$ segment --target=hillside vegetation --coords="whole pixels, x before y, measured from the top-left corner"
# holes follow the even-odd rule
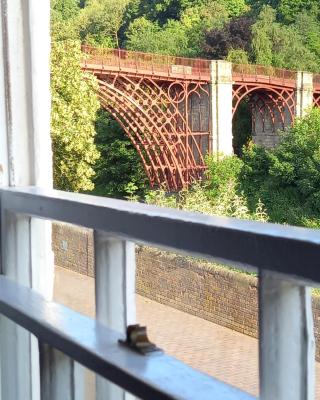
[[[278,67],[315,71],[320,71],[320,4],[317,0],[154,0],[52,0],[52,31],[54,40],[74,39],[94,46],[119,47],[135,50],[155,52],[180,56],[201,57],[216,59],[228,59],[235,62],[271,65]]]

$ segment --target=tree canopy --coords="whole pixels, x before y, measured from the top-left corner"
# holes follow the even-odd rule
[[[52,110],[51,115],[51,133],[53,145],[54,183],[56,188],[72,191],[93,190],[92,178],[94,174],[93,166],[100,155],[94,143],[96,113],[99,108],[99,103],[96,96],[97,84],[92,75],[86,75],[81,71],[80,62],[82,55],[79,42],[69,41],[65,42],[56,42],[52,43],[51,70]]]
[[[98,46],[115,47],[124,47],[128,49],[181,56],[219,58],[235,61],[255,63],[287,68],[315,71],[320,71],[320,2],[316,0],[155,0],[151,2],[146,0],[52,0],[52,29],[54,39],[78,39],[84,43]]]

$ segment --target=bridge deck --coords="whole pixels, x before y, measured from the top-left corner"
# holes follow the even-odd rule
[[[120,65],[107,65],[103,63],[98,64],[93,62],[92,64],[90,60],[82,63],[82,68],[87,71],[92,73],[97,76],[101,76],[102,80],[105,75],[110,75],[122,73],[128,76],[152,77],[161,80],[171,81],[178,80],[196,81],[207,82],[209,83],[210,79],[210,73],[199,73],[199,71],[191,71],[189,72],[182,69],[175,68],[175,65],[170,65],[165,68],[157,68],[157,66],[151,69],[146,66],[140,67],[138,68],[134,66]]]
[[[296,88],[296,71],[289,70],[276,68],[269,66],[265,66],[249,64],[232,64],[232,73],[233,79],[235,83],[258,83],[259,85],[274,86],[289,88]]]
[[[131,76],[137,76],[158,78],[168,80],[182,80],[210,82],[210,61],[205,59],[196,59],[170,56],[150,53],[136,52],[119,49],[100,49],[87,46],[81,48],[86,55],[81,66],[86,70],[102,77],[106,75],[122,73]],[[281,69],[268,66],[264,66],[248,64],[244,65],[232,64],[232,74],[234,83],[260,84],[263,86],[273,86],[289,88],[295,88],[296,84],[296,71]],[[318,79],[315,80],[320,89],[320,74]]]
[[[163,55],[150,53],[136,52],[119,49],[99,49],[87,46],[82,46],[82,51],[87,55],[83,61],[83,68],[96,74],[113,73],[126,73],[141,76],[150,76],[168,79],[178,79],[208,81],[210,80],[210,61],[203,59],[195,59]]]

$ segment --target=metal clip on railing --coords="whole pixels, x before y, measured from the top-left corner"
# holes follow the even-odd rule
[[[128,325],[126,333],[126,340],[119,339],[119,343],[132,349],[143,355],[152,354],[156,352],[160,352],[163,351],[153,343],[149,341],[147,334],[147,328],[139,325],[138,323],[134,325]]]

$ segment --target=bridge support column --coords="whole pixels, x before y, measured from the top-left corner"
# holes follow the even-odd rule
[[[304,72],[298,71],[296,77],[296,82],[295,105],[295,116],[300,118],[304,116],[313,105],[313,74],[311,73]]]
[[[233,153],[232,140],[232,63],[225,61],[218,60],[210,62],[210,73],[211,77],[210,82],[210,103],[211,107],[210,112],[211,124],[210,128],[211,134],[211,151],[224,153],[225,155],[229,155]]]

